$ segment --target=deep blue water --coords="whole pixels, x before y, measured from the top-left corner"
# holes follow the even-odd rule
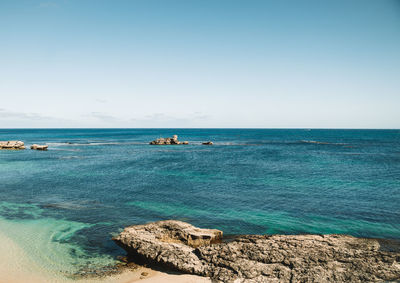
[[[72,229],[68,235],[50,240],[78,244],[88,254],[108,254],[113,256],[123,253],[110,239],[112,234],[129,225],[164,219],[180,219],[202,227],[222,229],[225,234],[258,233],[344,233],[356,236],[400,239],[400,130],[342,130],[260,129],[76,129],[10,130],[2,129],[0,133],[0,140],[23,140],[28,147],[33,143],[50,144],[47,152],[29,150],[17,151],[0,151],[0,216],[9,221],[25,221],[42,219],[65,220],[69,223],[83,223],[82,228]],[[191,143],[186,146],[150,146],[147,142],[159,137],[166,137],[174,135]],[[201,141],[213,140],[214,146],[203,146]],[[70,228],[62,226],[65,233]]]

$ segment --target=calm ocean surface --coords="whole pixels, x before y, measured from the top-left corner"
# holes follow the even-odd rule
[[[17,151],[0,151],[0,231],[13,239],[34,258],[53,270],[67,273],[87,265],[100,266],[112,263],[117,255],[125,254],[111,240],[111,236],[125,226],[165,219],[180,219],[205,228],[218,228],[229,234],[254,233],[261,234],[286,233],[344,233],[356,236],[400,239],[400,130],[303,130],[267,129],[263,130],[241,129],[90,129],[10,130],[2,129],[0,133],[0,140],[23,140],[27,146],[36,143],[50,145],[47,152],[29,150]],[[186,146],[150,146],[147,142],[159,137],[167,137],[177,133],[179,140],[191,142]],[[214,146],[203,146],[201,142],[212,140]]]

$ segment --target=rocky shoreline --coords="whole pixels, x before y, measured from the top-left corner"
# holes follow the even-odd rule
[[[177,135],[173,135],[172,137],[162,138],[158,138],[148,143],[151,145],[187,145],[190,143],[187,141],[179,141]],[[0,150],[4,149],[5,150],[22,150],[26,148],[24,142],[20,141],[0,141]],[[48,150],[48,145],[44,144],[45,145],[34,144],[30,146],[30,149],[35,150],[39,150],[44,151]],[[202,145],[213,145],[213,141],[208,141],[206,142],[202,142]],[[67,144],[74,144],[71,142],[67,142]]]
[[[22,150],[26,149],[24,142],[20,141],[0,141],[0,150]],[[43,145],[33,144],[30,148],[33,150],[40,150],[45,151],[48,149],[48,145]]]
[[[125,249],[130,257],[138,263],[165,268],[176,271],[208,277],[217,282],[383,282],[400,280],[400,248],[398,244],[383,240],[359,238],[343,235],[247,235],[239,236],[228,242],[223,242],[222,231],[211,229],[200,229],[182,221],[166,220],[142,225],[130,226],[113,239],[118,245]]]

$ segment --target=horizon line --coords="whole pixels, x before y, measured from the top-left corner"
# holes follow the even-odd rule
[[[334,128],[312,127],[253,127],[195,127],[175,127],[177,128],[171,127],[131,127],[133,128],[127,127],[81,127],[83,128],[77,127],[29,127],[25,128],[19,127],[13,128],[0,128],[0,130],[46,130],[77,129],[103,129],[107,130],[118,129],[242,129],[279,130],[279,129],[286,130],[290,129],[297,130],[295,129],[302,130],[400,130],[400,128]]]

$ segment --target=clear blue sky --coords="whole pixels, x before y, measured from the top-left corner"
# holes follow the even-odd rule
[[[230,127],[379,128],[400,128],[400,0],[326,0],[304,1],[203,0],[77,1],[68,0],[28,1],[0,0],[0,127]]]

